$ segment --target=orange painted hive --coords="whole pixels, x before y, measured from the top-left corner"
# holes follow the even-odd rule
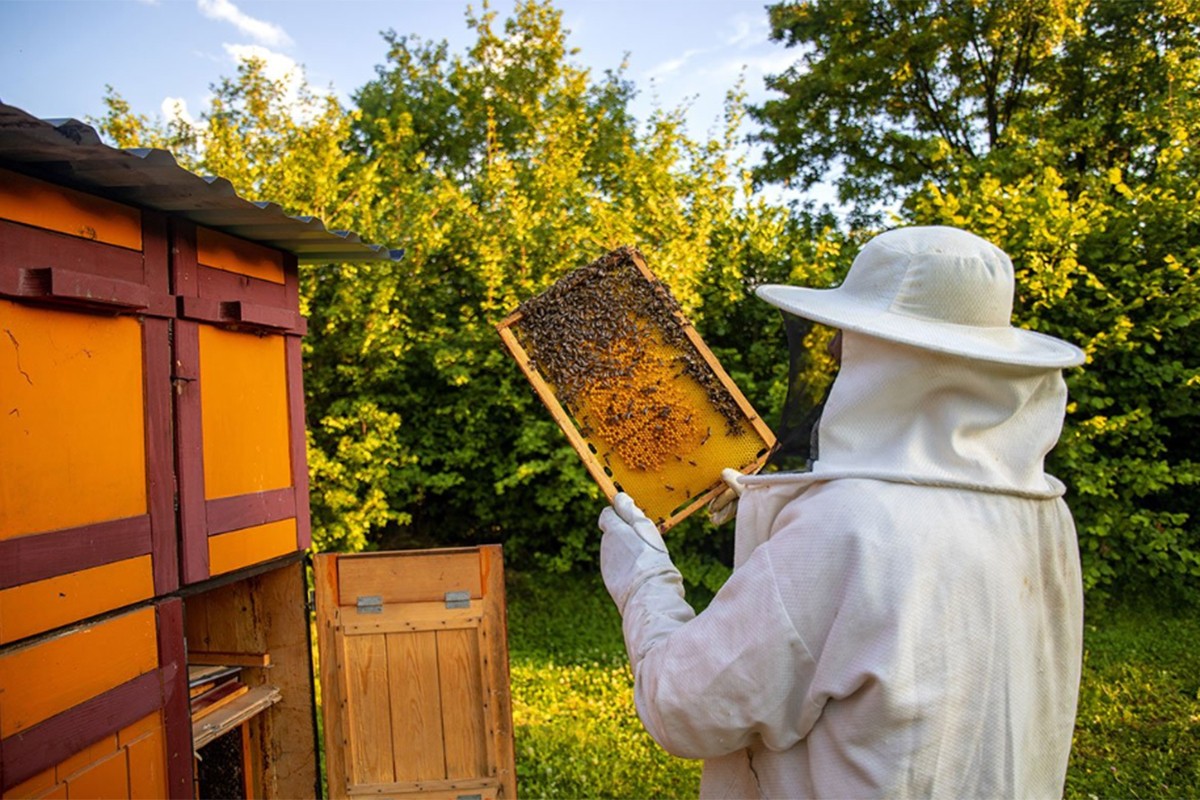
[[[503,340],[608,497],[625,490],[663,531],[680,521],[722,489],[720,471],[728,466],[747,473],[759,467],[774,441],[771,433],[739,391],[685,318],[668,289],[651,274],[637,250],[622,247],[564,277],[547,291],[525,303],[498,326]]]

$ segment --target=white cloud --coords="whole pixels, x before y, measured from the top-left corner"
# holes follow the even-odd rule
[[[229,0],[197,0],[197,6],[201,13],[208,18],[233,24],[240,32],[265,45],[279,46],[290,45],[292,41],[284,29],[278,25],[251,17],[243,12]]]
[[[185,98],[169,97],[164,98],[160,106],[160,110],[163,117],[169,121],[174,120],[178,120],[193,128],[196,126],[196,121],[190,113]]]
[[[300,71],[298,63],[287,55],[273,51],[260,45],[226,44],[222,45],[228,55],[236,62],[259,60],[264,63],[264,75],[273,81],[283,80],[290,85],[299,83]]]
[[[269,80],[283,84],[283,103],[290,107],[293,119],[304,120],[314,109],[301,102],[300,90],[305,84],[304,68],[289,56],[258,45],[243,45],[226,43],[222,46],[231,59],[236,63],[259,59],[263,64],[263,73]],[[330,93],[326,90],[316,87],[306,86],[309,96],[321,97]]]

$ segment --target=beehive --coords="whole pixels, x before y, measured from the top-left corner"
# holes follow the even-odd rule
[[[655,278],[636,249],[622,247],[564,277],[548,290],[526,302],[498,326],[500,336],[609,499],[625,490],[664,531],[707,502],[722,486],[720,471],[728,466],[747,473],[760,467],[775,438],[686,320],[667,288]]]

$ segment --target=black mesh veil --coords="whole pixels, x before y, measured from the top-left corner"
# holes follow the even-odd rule
[[[779,424],[775,430],[777,442],[766,462],[767,468],[779,471],[806,471],[818,456],[817,425],[829,394],[827,390],[817,397],[805,378],[810,364],[810,357],[805,345],[805,339],[815,323],[782,311],[789,352],[788,386]]]

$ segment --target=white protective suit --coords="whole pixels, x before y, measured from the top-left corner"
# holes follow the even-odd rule
[[[648,731],[666,750],[680,756],[706,759],[700,796],[737,798],[996,797],[1060,797],[1071,743],[1081,662],[1082,592],[1075,532],[1061,483],[1043,473],[1043,459],[1060,434],[1067,392],[1059,369],[983,362],[844,331],[842,365],[819,425],[819,457],[811,472],[745,477],[738,511],[735,573],[699,617],[683,599],[682,582],[648,520],[633,525],[648,547],[613,537],[602,557],[606,581],[622,613],[625,639],[635,677],[637,710]],[[627,498],[618,499],[620,517],[639,513]],[[616,512],[606,508],[601,527],[611,528]]]

